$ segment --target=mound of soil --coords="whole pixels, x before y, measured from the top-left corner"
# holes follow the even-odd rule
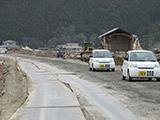
[[[2,83],[0,87],[0,120],[8,120],[11,116],[25,101],[28,96],[28,90],[29,80],[27,76],[18,65],[15,65],[15,62],[11,60],[6,59],[3,66],[1,68],[1,81]]]

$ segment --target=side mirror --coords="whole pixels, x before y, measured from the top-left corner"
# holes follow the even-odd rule
[[[160,60],[160,58],[157,58],[158,63]]]
[[[128,61],[128,58],[124,58],[124,60]]]

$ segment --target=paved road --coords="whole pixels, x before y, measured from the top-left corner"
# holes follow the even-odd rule
[[[127,108],[131,110],[131,111],[142,119],[146,119],[150,120],[154,119],[155,120],[159,120],[160,116],[160,93],[159,91],[160,87],[160,83],[153,80],[154,81],[138,80],[134,80],[133,82],[123,81],[121,79],[120,66],[117,66],[115,72],[105,71],[106,72],[100,71],[93,72],[88,70],[88,66],[87,63],[84,63],[77,60],[67,60],[52,58],[43,58],[31,57],[27,56],[24,58],[34,59],[35,61],[35,59],[41,62],[46,63],[52,66],[55,66],[59,68],[67,71],[71,74],[75,75],[82,79],[86,80],[87,82],[91,82],[96,84],[100,84],[101,88],[105,91],[109,91],[109,95],[110,95],[117,99],[117,101],[127,106]],[[91,109],[85,107],[89,113],[90,114],[92,114],[93,110],[89,110]],[[81,94],[80,97],[82,97]]]
[[[85,120],[85,118],[80,108],[80,105],[74,93],[66,87],[63,83],[58,80],[52,75],[47,72],[46,73],[46,69],[39,69],[39,66],[34,64],[37,62],[32,62],[25,60],[23,60],[19,59],[18,62],[19,64],[23,69],[30,77],[33,83],[32,91],[30,91],[30,94],[27,100],[24,105],[20,108],[18,110],[11,118],[10,120]]]

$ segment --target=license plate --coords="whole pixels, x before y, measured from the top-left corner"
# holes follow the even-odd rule
[[[146,71],[139,71],[138,74],[141,75],[146,75]]]
[[[99,65],[100,68],[104,68],[106,66],[103,65]]]

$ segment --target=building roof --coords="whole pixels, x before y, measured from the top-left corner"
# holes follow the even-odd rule
[[[78,43],[66,43],[66,45],[78,45]]]
[[[151,52],[153,51],[145,50],[129,50],[128,53],[137,52]]]
[[[111,52],[109,50],[103,49],[97,49],[93,50],[93,52],[98,51],[107,51]]]
[[[4,41],[3,43],[18,43],[16,41],[10,40],[6,40],[8,41]]]
[[[97,37],[101,39],[102,38],[105,36],[108,36],[114,33],[124,33],[128,35],[132,35],[132,34],[126,31],[121,29],[122,28],[117,27],[119,28],[115,28]]]

